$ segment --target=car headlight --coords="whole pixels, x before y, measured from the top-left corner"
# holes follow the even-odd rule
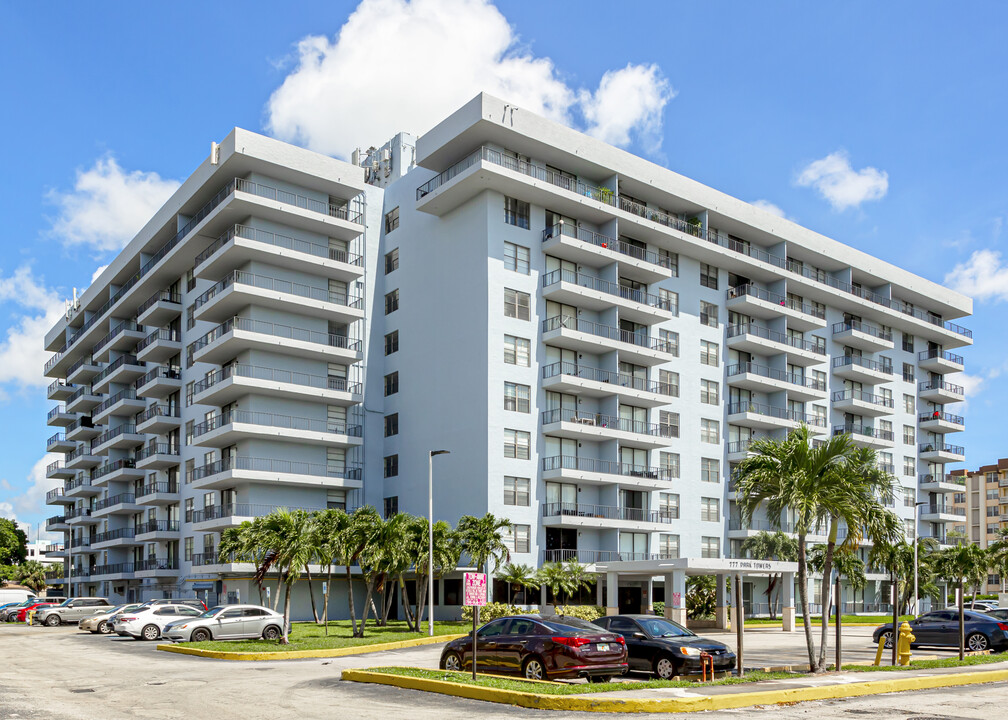
[[[693,657],[699,657],[702,653],[701,649],[685,646],[678,648],[682,654],[686,656]]]

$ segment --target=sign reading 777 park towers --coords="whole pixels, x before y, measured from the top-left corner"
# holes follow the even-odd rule
[[[466,572],[464,575],[464,605],[468,606],[481,607],[487,605],[487,575],[484,573]]]

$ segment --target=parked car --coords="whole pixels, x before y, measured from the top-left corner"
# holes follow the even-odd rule
[[[0,605],[20,603],[36,598],[36,594],[31,590],[20,588],[0,588]]]
[[[47,608],[54,607],[56,604],[45,602],[31,602],[17,611],[13,621],[18,622],[27,622],[30,613],[35,613],[33,620],[33,624],[40,624],[39,616],[42,611]]]
[[[1003,609],[1000,608],[991,610],[983,613],[998,620],[1008,621],[1008,608]]]
[[[0,618],[6,622],[14,622],[19,611],[38,602],[34,597],[32,599],[10,605],[3,610]]]
[[[990,610],[997,609],[999,606],[998,601],[988,600],[964,603],[964,609],[968,610],[972,610],[985,613]]]
[[[621,634],[627,643],[629,670],[652,673],[662,679],[668,679],[677,675],[701,673],[701,654],[706,653],[712,656],[714,671],[731,671],[736,663],[736,655],[725,644],[698,636],[683,626],[664,618],[651,615],[620,615],[601,618],[593,622],[606,630]]]
[[[252,605],[226,605],[214,607],[201,614],[198,618],[176,621],[167,626],[164,631],[165,639],[177,642],[199,642],[212,640],[255,639],[275,640],[281,637],[284,619],[283,615],[265,607]]]
[[[584,677],[593,682],[607,682],[614,676],[628,672],[627,649],[623,637],[586,621],[566,616],[523,615],[501,618],[487,623],[476,631],[477,649],[477,667],[478,671],[508,674],[519,674],[529,679],[544,680],[561,678]],[[442,651],[440,668],[450,670],[461,670],[472,667],[472,636],[465,637],[449,642]]]
[[[153,606],[142,606],[133,611],[119,613],[113,628],[118,635],[131,637],[135,639],[154,640],[160,638],[165,627],[172,622],[188,618],[195,618],[201,615],[200,611],[188,605],[173,605],[164,604]]]
[[[44,610],[37,618],[38,623],[53,627],[63,624],[77,624],[81,620],[92,615],[105,611],[112,606],[108,599],[93,597],[68,598],[61,604]]]
[[[120,605],[103,612],[90,616],[79,622],[79,628],[93,633],[102,634],[109,634],[113,632],[112,623],[112,619],[119,614],[133,611],[138,609],[142,606],[138,604],[130,604],[128,605]]]
[[[146,601],[140,605],[147,606],[152,606],[169,604],[178,605],[187,605],[199,609],[201,613],[207,610],[206,604],[201,600],[197,598],[190,598],[188,599],[155,599]]]
[[[908,622],[915,637],[912,647],[935,646],[958,647],[959,641],[959,617],[958,610],[946,609],[926,613]],[[990,616],[976,611],[968,610],[964,612],[964,627],[965,645],[967,649],[973,651],[990,649],[996,651],[1008,648],[1008,622]],[[878,627],[873,633],[873,640],[876,644],[881,637],[885,637],[885,647],[892,648],[892,623]]]

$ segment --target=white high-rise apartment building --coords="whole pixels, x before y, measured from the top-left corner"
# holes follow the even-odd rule
[[[512,520],[511,560],[536,566],[548,561],[733,556],[746,536],[772,525],[766,518],[741,526],[728,478],[754,436],[782,437],[803,422],[822,438],[841,431],[874,448],[901,485],[895,510],[912,526],[916,500],[929,500],[918,530],[941,539],[954,516],[944,511],[947,463],[962,462],[965,451],[945,438],[964,427],[952,410],[964,391],[945,376],[963,370],[963,358],[950,351],[972,343],[971,332],[951,322],[972,312],[969,298],[489,95],[480,95],[419,138],[403,134],[344,163],[236,128],[102,274],[46,338],[54,427],[47,449],[67,454],[48,474],[63,481],[48,501],[66,508],[47,528],[65,531],[72,591],[126,598],[207,592],[209,599],[254,596],[248,569],[215,555],[221,530],[276,507],[374,507],[426,515],[428,451],[451,450],[435,460],[435,515],[448,521],[489,512]],[[447,577],[436,592],[444,615],[458,612],[458,582]]]

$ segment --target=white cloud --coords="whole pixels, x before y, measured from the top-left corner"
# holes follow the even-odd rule
[[[765,199],[758,199],[751,202],[750,204],[764,211],[782,218],[787,218],[785,211],[777,205]]]
[[[851,207],[857,207],[867,201],[880,199],[886,195],[888,188],[888,174],[870,166],[856,171],[852,167],[847,151],[839,150],[809,164],[801,172],[797,178],[796,185],[804,187],[812,187],[833,206],[835,210],[841,211]]]
[[[59,207],[59,215],[52,222],[52,232],[67,245],[85,245],[99,251],[118,251],[124,247],[179,186],[177,181],[161,178],[156,172],[124,171],[114,157],[106,156],[97,160],[92,168],[77,171],[73,191],[53,191],[49,193],[49,200]]]
[[[16,483],[5,483],[16,491],[20,488],[22,492],[0,499],[0,516],[17,520],[21,517],[42,514],[45,509],[45,497],[47,492],[60,483],[45,477],[47,466],[60,457],[55,453],[47,453],[33,465],[24,482]]]
[[[58,293],[33,276],[30,267],[22,266],[9,277],[0,276],[0,303],[14,303],[28,312],[15,316],[14,322],[7,328],[5,339],[0,340],[0,384],[14,383],[21,388],[31,388],[46,387],[47,381],[42,374],[44,364],[51,354],[44,350],[44,336],[64,312],[64,304]]]
[[[548,57],[537,57],[524,47],[502,13],[487,0],[363,0],[332,40],[322,36],[307,36],[296,45],[296,65],[267,103],[267,128],[276,136],[320,152],[346,157],[351,149],[383,142],[400,130],[422,133],[483,90],[525,109],[566,124],[574,124],[575,117],[584,117],[590,131],[610,141],[625,145],[635,136],[654,149],[660,144],[661,112],[674,93],[656,66],[631,66],[606,73],[596,91],[569,87]]]
[[[985,300],[1004,301],[1008,300],[1008,265],[1002,259],[1001,252],[985,249],[973,252],[967,261],[958,264],[944,277],[944,283],[952,289],[981,301]]]
[[[91,284],[95,281],[108,266],[108,264],[102,265],[97,268],[92,275],[91,280]]]

